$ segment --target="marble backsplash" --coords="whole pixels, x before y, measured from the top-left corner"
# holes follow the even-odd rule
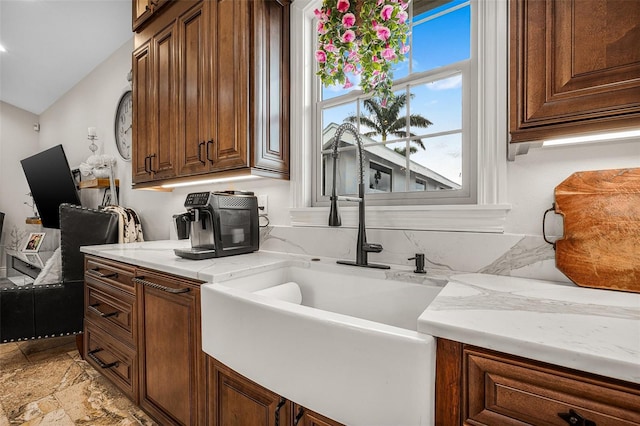
[[[552,246],[546,243],[541,236],[527,235],[456,232],[410,231],[371,229],[367,231],[367,241],[383,244],[383,252],[369,254],[369,262],[413,266],[415,261],[407,259],[418,253],[425,253],[426,267],[428,273],[447,276],[458,273],[474,272],[565,282],[571,281],[555,267],[555,254]],[[271,251],[355,260],[357,230],[352,228],[297,227],[278,226],[262,227],[260,249]]]

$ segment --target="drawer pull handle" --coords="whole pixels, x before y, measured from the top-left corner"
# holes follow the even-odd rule
[[[279,426],[280,416],[280,410],[285,403],[286,403],[286,399],[282,397],[281,397],[277,406],[276,405],[275,414],[275,426]]]
[[[558,416],[565,420],[569,424],[573,426],[596,426],[596,423],[584,418],[572,409],[570,409],[568,413],[558,413]]]
[[[294,421],[294,426],[297,426],[304,414],[304,408],[302,407],[300,407],[298,413],[295,418]]]
[[[95,268],[88,271],[87,272],[99,278],[116,278],[117,280],[118,274],[118,273],[113,272],[115,273],[104,274],[99,271],[99,268]]]
[[[103,369],[106,369],[114,367],[118,367],[119,363],[118,361],[112,363],[106,364],[101,360],[97,357],[96,358],[95,354],[103,350],[103,348],[98,348],[88,352],[88,356],[95,362]]]
[[[100,303],[96,303],[88,306],[88,310],[92,311],[93,312],[103,318],[109,318],[107,317],[117,316],[120,312],[116,311],[108,313],[103,312],[96,308],[100,305]]]
[[[133,281],[140,284],[153,288],[169,293],[176,294],[186,293],[190,291],[190,289],[185,287],[186,288],[181,288],[177,289],[168,287],[155,283],[148,281],[143,278],[133,278]]]

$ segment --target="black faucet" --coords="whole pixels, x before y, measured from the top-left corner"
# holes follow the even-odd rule
[[[330,198],[331,205],[328,225],[334,227],[341,226],[341,222],[337,202],[338,200],[349,201],[354,201],[359,203],[359,220],[356,253],[356,258],[355,262],[342,260],[338,260],[337,263],[341,264],[382,269],[389,269],[390,267],[386,265],[376,264],[368,262],[368,252],[379,253],[384,249],[381,244],[367,242],[365,225],[364,170],[364,160],[363,155],[362,140],[355,126],[349,123],[344,123],[337,128],[334,138],[332,149],[333,166],[332,181],[332,192]],[[339,154],[338,149],[339,144],[342,134],[346,131],[352,133],[356,140],[358,149],[359,167],[358,197],[336,196],[336,165]]]

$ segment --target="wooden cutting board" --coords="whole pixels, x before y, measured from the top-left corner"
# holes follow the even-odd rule
[[[564,216],[564,237],[556,241],[556,267],[576,284],[580,286],[636,292],[640,292],[640,168],[576,172],[555,188],[555,212]]]

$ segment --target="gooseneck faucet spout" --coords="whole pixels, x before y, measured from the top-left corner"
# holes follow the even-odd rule
[[[365,215],[364,162],[362,139],[355,126],[350,123],[344,123],[337,128],[334,138],[332,148],[333,167],[332,174],[332,189],[330,199],[330,203],[329,226],[341,226],[341,222],[338,207],[337,201],[341,200],[348,201],[354,201],[359,203],[359,220],[356,253],[356,262],[340,260],[336,263],[357,266],[384,269],[389,269],[390,266],[371,263],[368,262],[368,253],[373,252],[377,253],[381,252],[383,248],[381,244],[373,243],[368,243],[366,238]],[[338,147],[344,131],[348,131],[355,137],[357,146],[359,162],[358,179],[358,197],[353,197],[337,196],[336,191],[336,175],[337,161],[339,156]]]

